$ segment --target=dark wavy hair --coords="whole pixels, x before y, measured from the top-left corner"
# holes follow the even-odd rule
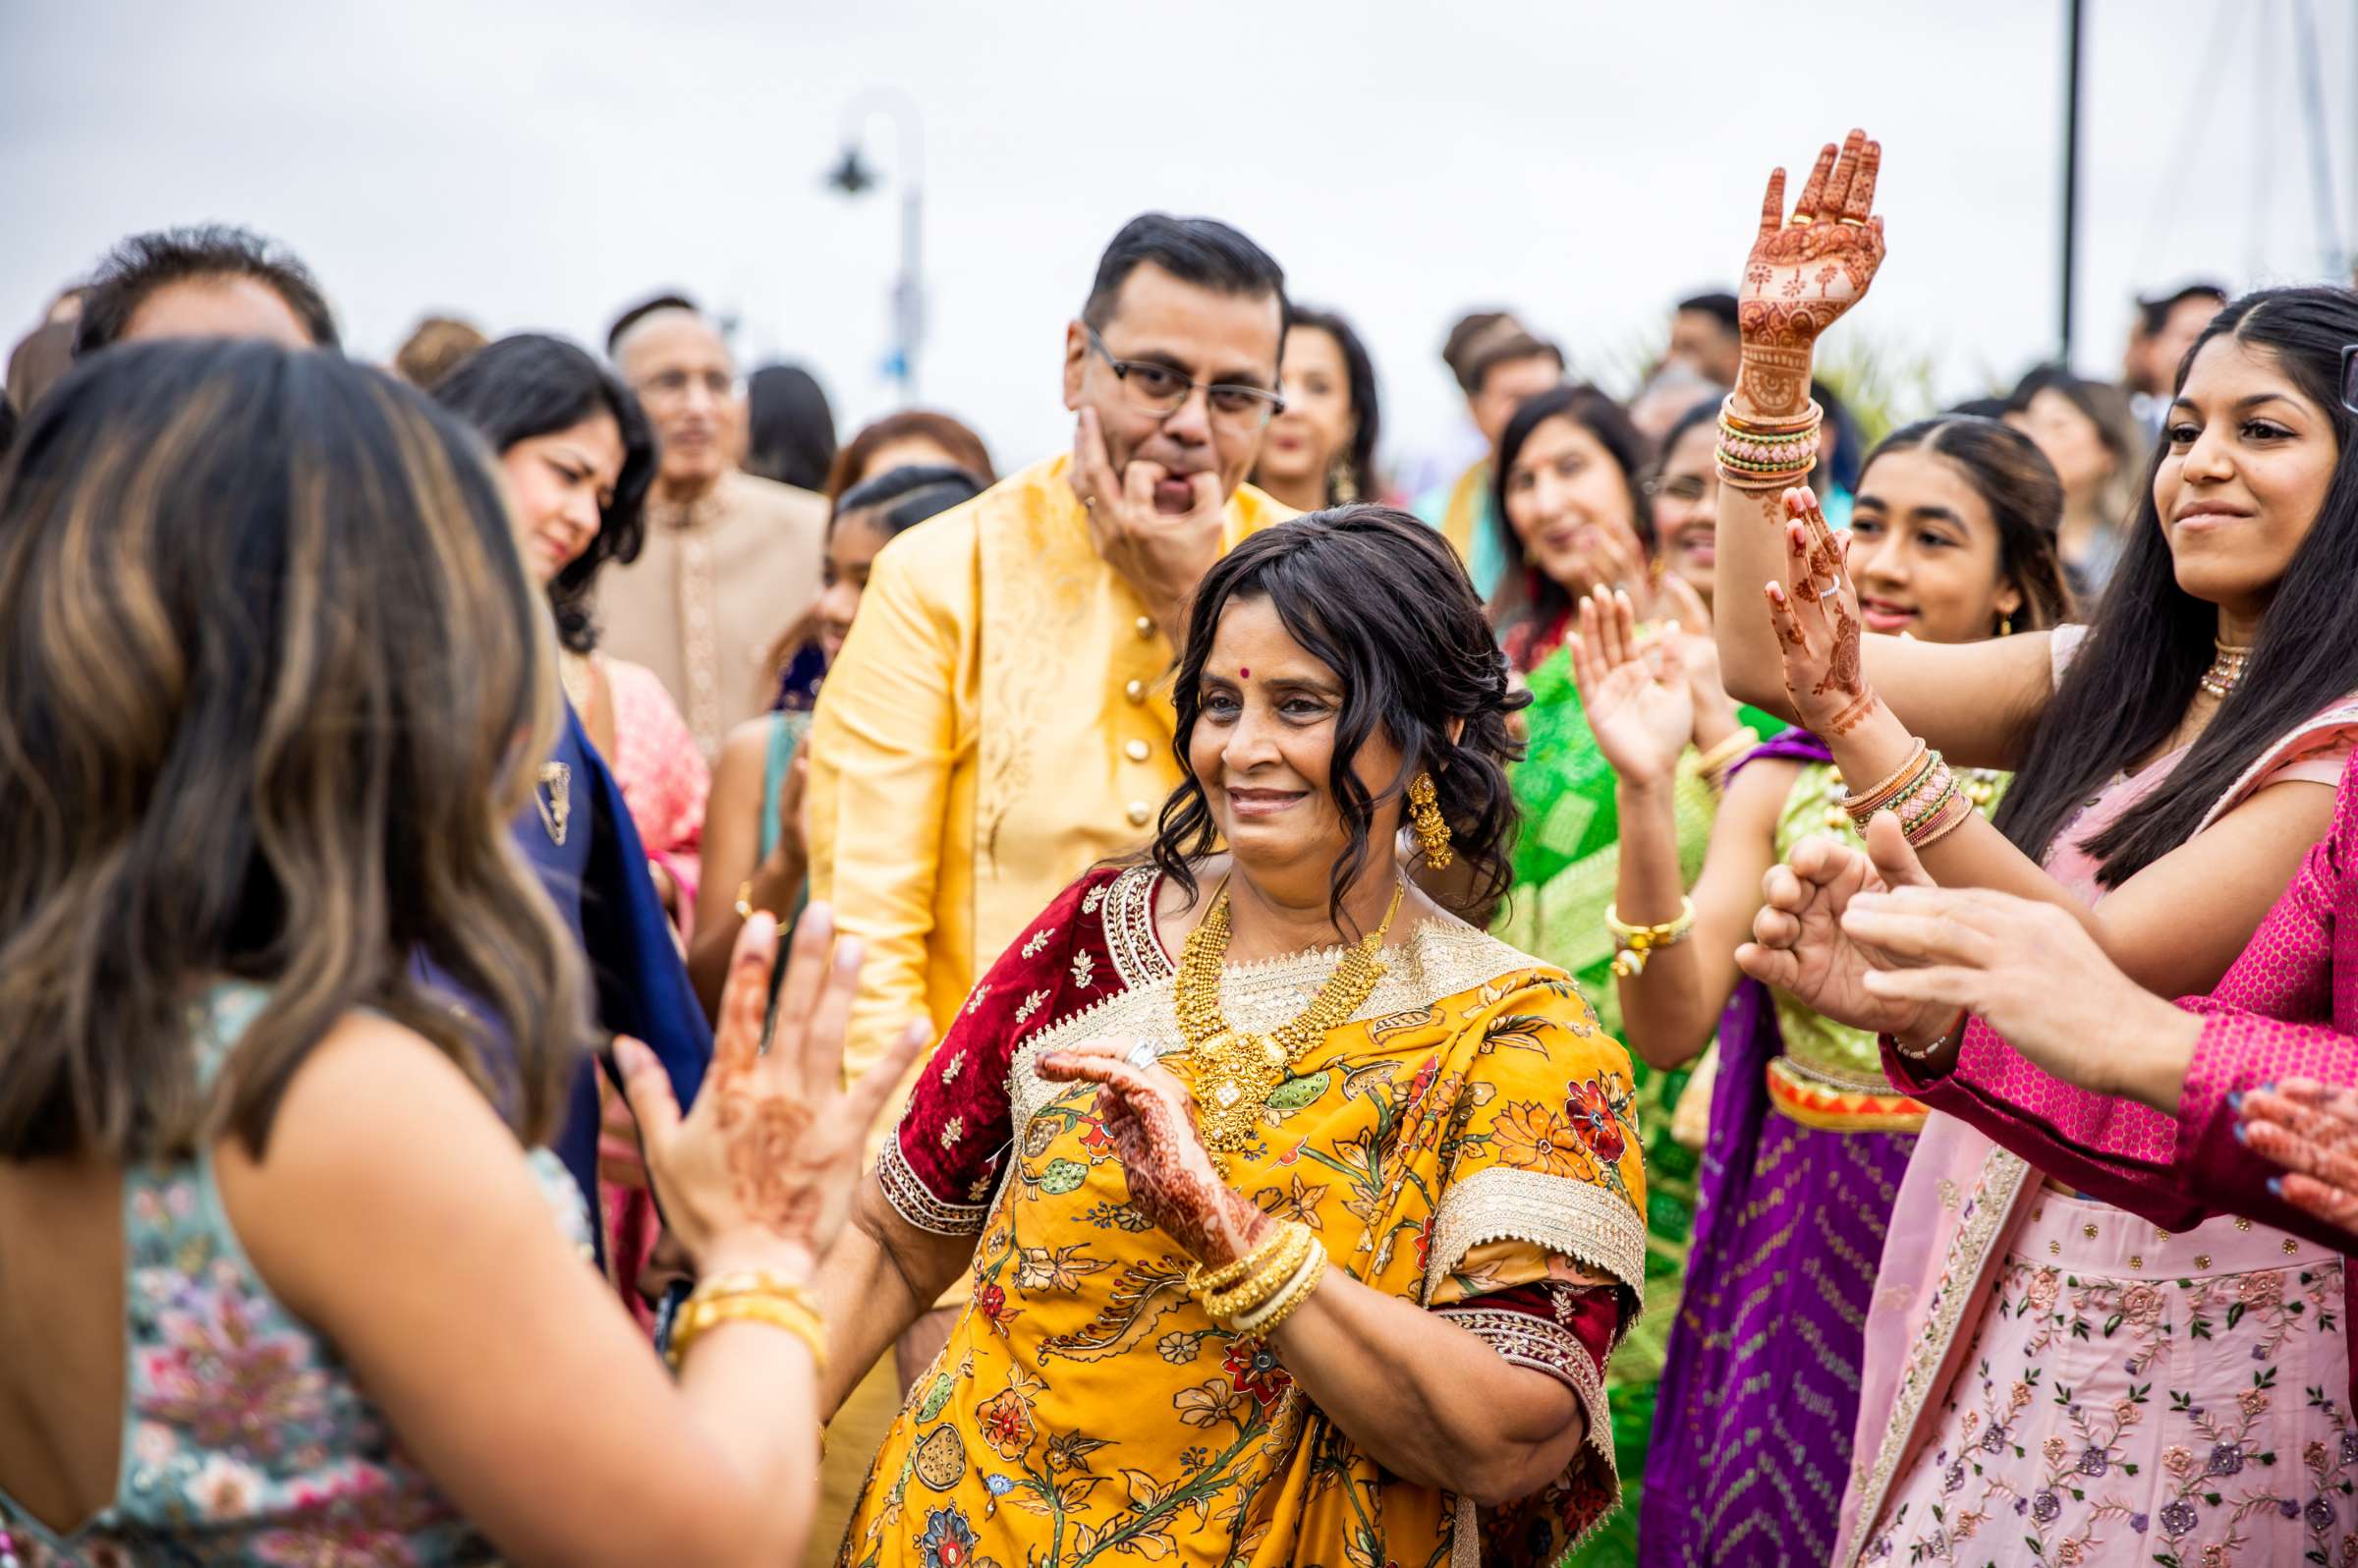
[[[78,359],[118,342],[142,304],[161,288],[195,279],[250,278],[273,289],[304,327],[315,347],[334,351],[341,346],[332,312],[313,275],[292,252],[245,228],[222,224],[206,224],[140,233],[124,239],[100,261],[84,289],[83,306],[75,330],[73,352]]]
[[[748,451],[743,466],[747,473],[803,489],[816,491],[823,487],[838,447],[833,414],[822,387],[811,372],[798,364],[772,364],[758,368],[747,381]]]
[[[2210,323],[2176,371],[2176,392],[2205,346],[2223,336],[2268,354],[2330,423],[2337,446],[2337,464],[2314,523],[2286,568],[2255,637],[2244,676],[2166,780],[2088,844],[2105,886],[2116,886],[2190,839],[2214,803],[2278,739],[2332,700],[2358,690],[2358,619],[2352,608],[2352,585],[2358,582],[2358,418],[2340,402],[2338,382],[2343,349],[2358,340],[2358,292],[2330,286],[2255,291],[2232,303]],[[2155,451],[2114,577],[2096,608],[2088,638],[2036,725],[1995,822],[2025,854],[2042,859],[2078,809],[2113,775],[2154,752],[2177,728],[2214,655],[2218,609],[2180,588],[2154,496],[2154,476],[2170,450],[2165,440]]]
[[[465,1069],[529,1144],[553,1134],[587,1031],[587,984],[575,947],[510,834],[559,719],[535,604],[495,474],[475,434],[409,387],[338,356],[254,342],[188,341],[126,344],[85,360],[36,409],[0,490],[0,1160],[79,1154],[116,1161],[184,1152],[230,1133],[259,1158],[282,1096],[311,1050],[352,1010],[368,1007],[418,1032]],[[190,1000],[223,976],[266,985],[269,996],[211,1089],[202,1088],[189,1027]],[[481,1023],[460,1017],[420,980],[421,957],[480,1003]]]
[[[2057,551],[2057,534],[2063,503],[2062,487],[2050,465],[2030,438],[1996,420],[1968,416],[1942,415],[1916,421],[1891,433],[1866,456],[1860,472],[1860,485],[1882,455],[1916,449],[1945,459],[1987,504],[1999,535],[1998,573],[2025,596],[2015,619],[2020,630],[2049,630],[2070,619],[2073,604]]]
[[[610,502],[601,510],[599,531],[583,553],[549,581],[547,594],[560,642],[571,651],[585,654],[595,648],[596,633],[590,612],[596,576],[608,562],[629,563],[637,558],[645,542],[644,505],[658,464],[655,439],[637,399],[621,381],[581,347],[555,336],[526,333],[505,337],[470,355],[429,389],[434,401],[472,422],[498,453],[533,437],[568,429],[602,412],[614,418],[625,455]]]
[[[1548,389],[1523,402],[1504,427],[1490,477],[1493,514],[1506,564],[1490,608],[1501,632],[1525,621],[1547,626],[1574,607],[1571,592],[1534,568],[1507,516],[1507,479],[1522,450],[1538,427],[1550,418],[1567,418],[1589,432],[1616,462],[1631,501],[1633,528],[1649,556],[1656,550],[1651,500],[1641,479],[1655,465],[1655,452],[1620,404],[1591,384],[1567,384]]]
[[[1341,930],[1343,895],[1369,864],[1375,809],[1403,795],[1408,782],[1429,768],[1455,850],[1473,868],[1475,887],[1466,908],[1488,908],[1502,896],[1511,878],[1509,856],[1519,820],[1504,767],[1523,754],[1506,717],[1529,702],[1529,693],[1513,686],[1473,588],[1449,546],[1434,530],[1396,508],[1363,504],[1312,513],[1256,532],[1209,570],[1196,592],[1174,691],[1178,724],[1173,748],[1184,777],[1163,808],[1150,859],[1194,899],[1199,889],[1191,863],[1212,852],[1217,832],[1204,790],[1187,761],[1201,707],[1204,669],[1222,614],[1232,601],[1266,598],[1295,643],[1333,671],[1345,690],[1328,772],[1329,790],[1349,838],[1330,878],[1330,912]],[[1402,753],[1401,773],[1395,782],[1371,795],[1354,770],[1358,752],[1379,730]],[[1455,742],[1448,733],[1453,720],[1464,726]]]

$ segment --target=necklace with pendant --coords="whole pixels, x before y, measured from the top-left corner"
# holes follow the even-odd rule
[[[550,760],[540,766],[533,795],[534,803],[546,831],[555,845],[562,847],[566,841],[571,812],[570,789],[571,770],[568,764]]]
[[[1231,933],[1229,900],[1224,881],[1206,917],[1186,938],[1175,983],[1176,1011],[1190,1086],[1199,1106],[1199,1128],[1218,1169],[1225,1177],[1229,1154],[1245,1147],[1269,1096],[1305,1053],[1358,1012],[1387,969],[1376,958],[1400,906],[1406,883],[1397,882],[1380,926],[1350,947],[1305,1010],[1294,1019],[1265,1034],[1234,1030],[1224,1018],[1219,985]]]

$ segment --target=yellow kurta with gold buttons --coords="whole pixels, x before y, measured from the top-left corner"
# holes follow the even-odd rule
[[[908,1018],[926,1015],[942,1035],[982,971],[1087,866],[1142,846],[1180,773],[1171,750],[1176,728],[1166,681],[1174,652],[1134,590],[1093,548],[1086,515],[1066,479],[1071,458],[1061,455],[1014,474],[976,499],[911,529],[879,552],[845,646],[824,682],[809,745],[813,897],[833,903],[838,930],[863,938],[868,952],[845,1065],[855,1075],[879,1058]],[[1224,548],[1293,512],[1246,485],[1226,503]]]

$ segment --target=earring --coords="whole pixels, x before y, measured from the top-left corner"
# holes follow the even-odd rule
[[[1414,831],[1428,867],[1434,870],[1446,869],[1453,862],[1450,830],[1437,807],[1435,786],[1430,772],[1421,772],[1411,784],[1408,793]]]
[[[2002,616],[1996,635],[2001,638],[2013,635],[2014,628],[2010,613]]]
[[[1353,504],[1361,498],[1355,475],[1347,454],[1338,452],[1330,462],[1327,474],[1327,489],[1333,506]]]

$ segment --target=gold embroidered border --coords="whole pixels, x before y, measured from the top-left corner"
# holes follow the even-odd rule
[[[935,1197],[908,1164],[902,1152],[897,1129],[885,1140],[875,1164],[876,1177],[886,1200],[899,1216],[914,1227],[936,1235],[959,1237],[980,1234],[987,1218],[990,1205],[951,1204]]]
[[[1136,866],[1122,872],[1103,888],[1102,921],[1107,948],[1118,976],[1127,986],[1136,987],[1169,972],[1170,967],[1163,958],[1154,925],[1152,891],[1157,872],[1152,866]]]
[[[1647,1232],[1643,1217],[1627,1201],[1587,1182],[1503,1166],[1489,1166],[1446,1188],[1434,1212],[1423,1299],[1429,1302],[1439,1283],[1474,1247],[1500,1240],[1526,1241],[1604,1270],[1633,1294],[1638,1304],[1623,1331],[1643,1313]]]
[[[1585,1528],[1567,1541],[1560,1562],[1568,1560],[1579,1546],[1622,1508],[1622,1496],[1608,1397],[1596,1366],[1577,1338],[1561,1326],[1517,1314],[1457,1304],[1434,1312],[1485,1339],[1506,1361],[1557,1375],[1573,1387],[1587,1422],[1585,1447],[1611,1479],[1611,1500]],[[1450,1568],[1480,1568],[1480,1536],[1478,1510],[1470,1499],[1458,1498]],[[1563,1474],[1567,1479],[1581,1463],[1578,1452]]]
[[[1961,1218],[1936,1282],[1926,1328],[1910,1350],[1895,1391],[1892,1410],[1872,1466],[1862,1479],[1859,1505],[1839,1568],[1854,1568],[1874,1534],[1918,1415],[1934,1392],[1932,1381],[1960,1329],[1967,1305],[1981,1299],[1974,1287],[1993,1250],[2003,1240],[2002,1230],[2032,1170],[2027,1162],[2002,1148],[1992,1150],[1964,1202],[1972,1210]]]
[[[1927,1107],[1885,1086],[1880,1091],[1845,1089],[1815,1081],[1816,1075],[1796,1070],[1781,1056],[1766,1063],[1766,1087],[1770,1107],[1803,1126],[1841,1133],[1891,1132],[1921,1132],[1929,1112]]]

